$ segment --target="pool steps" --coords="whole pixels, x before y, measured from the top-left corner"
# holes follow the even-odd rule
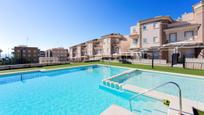
[[[113,81],[113,79],[116,79],[122,76],[123,78],[123,75],[129,74],[136,71],[135,69],[130,69],[132,70],[128,70],[117,75],[109,77],[110,78],[106,78],[102,80],[102,84],[107,87],[115,89],[121,91],[123,90],[123,84],[118,82],[119,81]]]

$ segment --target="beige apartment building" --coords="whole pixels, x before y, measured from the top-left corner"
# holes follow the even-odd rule
[[[100,38],[91,40],[84,43],[80,44],[70,47],[69,51],[70,53],[70,59],[73,60],[79,60],[77,61],[86,60],[97,60],[103,58],[117,58],[122,55],[123,55],[124,52],[127,52],[130,46],[130,41],[129,36],[125,36],[120,34],[113,33],[111,34],[105,35]]]
[[[39,59],[40,63],[59,63],[63,62],[64,63],[68,61],[68,50],[60,47],[61,48],[53,48],[45,51],[45,56],[44,57],[40,57]]]
[[[131,27],[130,33],[131,43],[130,51],[132,55],[133,56],[137,58],[150,58],[153,50],[155,58],[166,59],[170,62],[173,53],[179,53],[182,55],[184,55],[189,58],[203,58],[204,40],[204,2],[200,2],[197,4],[193,5],[193,12],[189,13],[186,13],[181,16],[181,18],[174,20],[169,16],[160,16],[140,21],[137,25]]]

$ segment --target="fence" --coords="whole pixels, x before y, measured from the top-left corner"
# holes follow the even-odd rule
[[[4,70],[15,69],[27,68],[36,67],[51,66],[54,65],[67,64],[70,62],[59,62],[57,63],[45,63],[41,64],[37,63],[31,64],[23,64],[9,65],[0,65],[0,70]]]
[[[152,63],[152,59],[129,59],[127,60],[133,64],[142,64],[151,65]],[[157,65],[162,65],[169,66],[171,65],[167,64],[167,60],[161,59],[154,59],[154,64]],[[119,60],[115,59],[113,60],[111,60],[111,62],[119,62]],[[103,60],[105,61],[109,61],[110,60]]]
[[[134,60],[129,60],[134,64],[145,64],[149,65],[152,64],[152,59],[132,59]],[[154,64],[157,65],[167,65],[167,60],[161,59],[154,59]]]
[[[200,69],[204,70],[204,59],[192,58],[186,58],[186,68],[195,69]]]

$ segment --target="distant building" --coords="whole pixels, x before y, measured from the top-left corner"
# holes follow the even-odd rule
[[[45,51],[40,51],[39,53],[39,57],[45,57]]]
[[[91,60],[97,60],[103,58],[118,58],[124,55],[128,50],[130,46],[130,41],[129,36],[122,35],[118,33],[113,33],[106,35],[99,37],[101,38],[91,40],[74,46],[70,47],[69,52],[70,56],[70,60],[76,61]]]
[[[38,63],[39,61],[39,49],[36,47],[19,46],[18,46],[16,47],[14,47],[14,51],[13,53],[15,60],[17,64],[33,63]]]
[[[46,50],[45,52],[45,56],[44,57],[40,57],[40,63],[66,63],[68,60],[68,49],[60,48],[54,48],[52,49]]]

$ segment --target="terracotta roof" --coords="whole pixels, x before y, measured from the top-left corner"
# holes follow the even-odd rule
[[[159,16],[157,17],[151,18],[139,21],[140,24],[144,24],[154,22],[160,21],[164,21],[165,19],[165,21],[174,22],[174,20],[169,16]]]

